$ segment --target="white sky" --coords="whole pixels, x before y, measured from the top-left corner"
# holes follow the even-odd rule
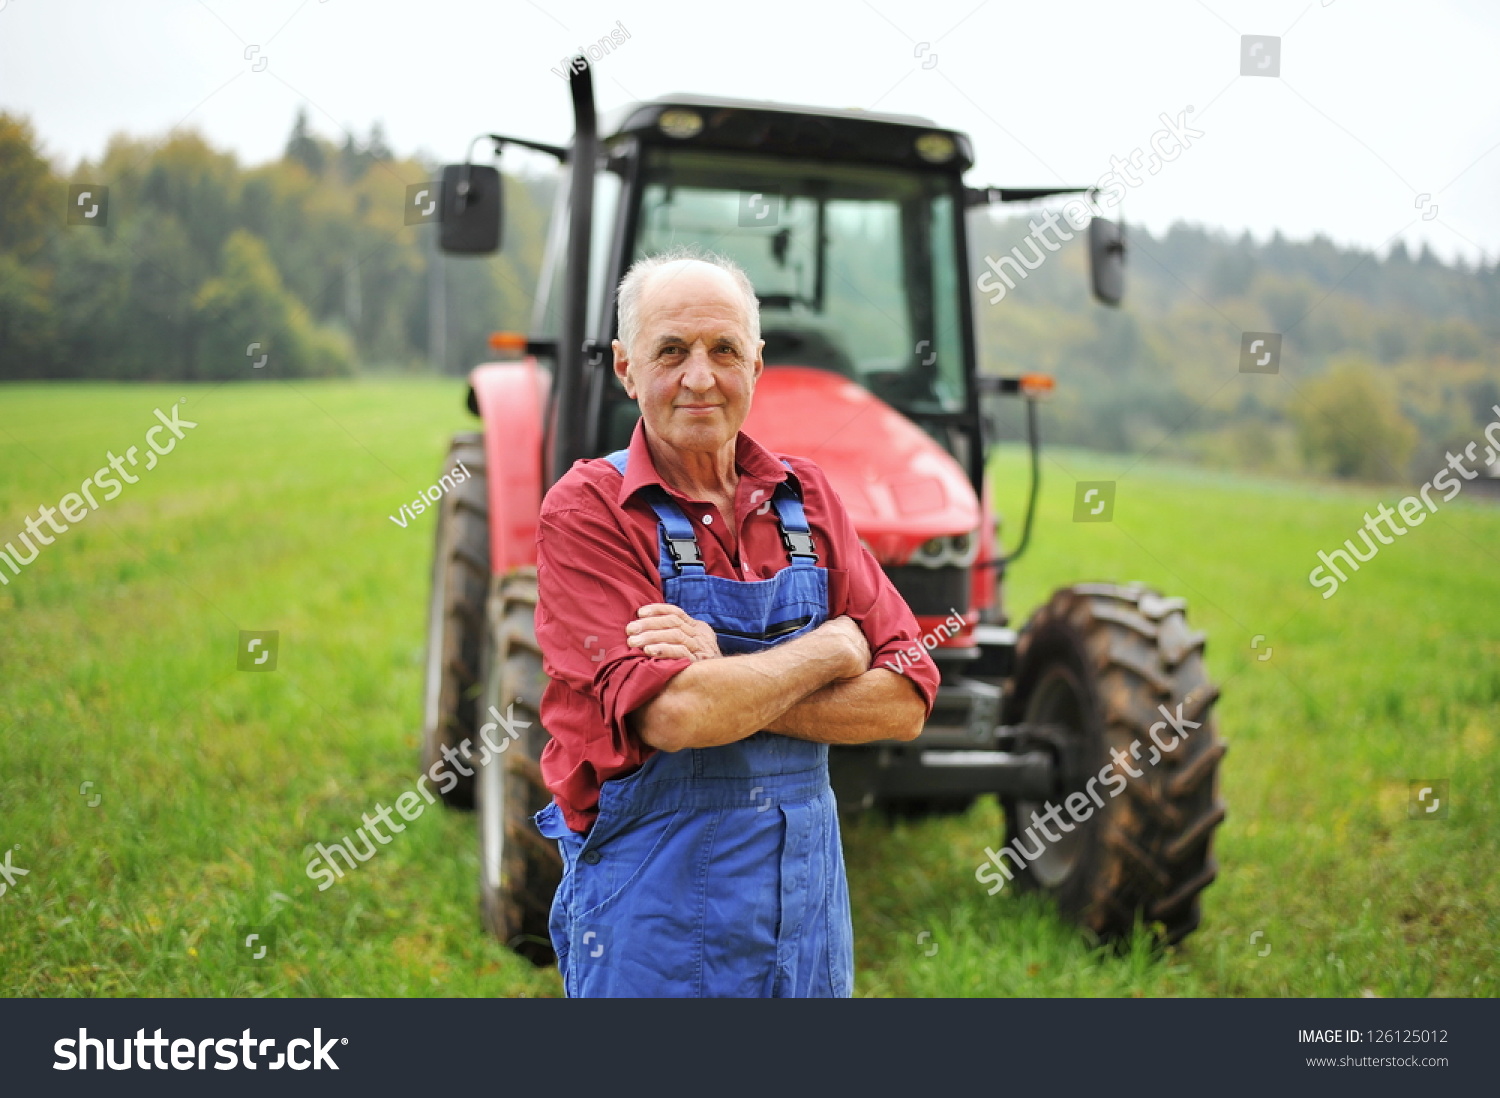
[[[1196,108],[1187,121],[1205,134],[1193,148],[1129,191],[1123,215],[1158,232],[1175,220],[1303,239],[1319,231],[1342,243],[1382,248],[1395,238],[1473,260],[1500,258],[1500,4],[1393,0],[1170,0],[1024,5],[993,0],[832,0],[752,0],[684,5],[632,0],[559,4],[438,0],[0,0],[0,109],[29,114],[49,155],[69,170],[83,155],[98,155],[110,134],[159,135],[183,121],[251,163],[279,156],[298,106],[306,102],[315,130],[337,140],[380,119],[395,150],[459,160],[473,134],[493,130],[563,144],[571,129],[566,87],[548,68],[621,22],[632,37],[595,67],[600,110],[674,91],[919,114],[972,135],[979,160],[970,183],[1017,186],[1090,183],[1153,136],[1161,113]],[[1282,36],[1280,78],[1240,77],[1240,34]]]

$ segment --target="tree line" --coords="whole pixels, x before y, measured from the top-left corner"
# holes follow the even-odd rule
[[[1119,310],[1097,306],[1089,298],[1086,250],[1076,239],[994,304],[976,297],[975,310],[986,369],[999,373],[1048,372],[1058,377],[1058,392],[1042,413],[1045,435],[1054,442],[1239,468],[1372,480],[1424,480],[1453,452],[1476,440],[1500,403],[1500,265],[1445,263],[1425,247],[1415,256],[1399,242],[1385,254],[1337,245],[1323,237],[1297,243],[1275,234],[1268,242],[1178,223],[1159,236],[1127,224],[1127,300]],[[973,263],[1005,253],[1027,234],[1030,214],[974,221],[971,232]],[[1274,375],[1240,372],[1243,333],[1276,333],[1282,342]],[[1003,436],[1016,438],[1022,427],[1016,408],[998,407]]]
[[[494,258],[453,258],[437,253],[432,224],[414,223],[410,198],[439,168],[391,151],[378,124],[337,144],[312,132],[299,113],[279,159],[248,167],[189,130],[152,142],[116,135],[101,156],[64,173],[44,156],[28,120],[0,113],[0,379],[221,380],[262,376],[323,377],[373,371],[461,373],[489,356],[485,337],[496,328],[527,330],[555,188],[552,176],[505,175],[505,248]],[[1117,311],[1091,302],[1081,236],[992,305],[977,289],[973,296],[984,369],[994,373],[1049,372],[1060,385],[1044,412],[1045,435],[1054,442],[1242,467],[1376,479],[1421,478],[1492,419],[1500,396],[1500,266],[1444,263],[1425,248],[1415,257],[1400,243],[1383,256],[1327,241],[1253,240],[1179,223],[1159,237],[1130,225],[1127,300]],[[978,213],[970,223],[973,269],[1020,242],[1034,211],[1006,219]],[[1242,332],[1277,332],[1283,341],[1276,375],[1240,375],[1237,360]],[[999,408],[1002,438],[1020,435],[1017,408]]]
[[[305,114],[298,115],[281,158],[248,168],[192,131],[175,132],[159,143],[115,136],[100,159],[82,163],[63,178],[41,152],[28,121],[0,113],[0,377],[219,380],[257,376],[327,377],[368,369],[462,371],[485,355],[485,336],[497,326],[525,327],[547,209],[549,183],[507,176],[508,197],[515,193],[507,228],[515,247],[495,259],[454,259],[435,252],[434,226],[408,216],[409,187],[432,179],[437,168],[391,152],[377,123],[363,140],[349,134],[341,146],[309,131]]]

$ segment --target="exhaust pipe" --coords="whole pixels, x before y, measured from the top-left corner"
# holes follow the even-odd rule
[[[598,140],[591,71],[586,57],[575,57],[569,84],[576,128],[570,153],[569,232],[567,247],[567,271],[557,355],[557,372],[553,381],[551,403],[556,411],[550,449],[548,487],[557,481],[580,455],[585,423],[584,378],[590,247],[594,179]]]

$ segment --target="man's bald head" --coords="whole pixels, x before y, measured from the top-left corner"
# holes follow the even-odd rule
[[[757,300],[745,273],[723,257],[678,252],[635,263],[619,289],[619,337],[612,343],[614,372],[628,396],[638,404],[649,443],[658,448],[658,460],[689,460],[691,455],[707,455],[731,468],[737,433],[749,412],[754,389],[763,369]]]
[[[632,354],[640,334],[643,307],[661,295],[681,296],[707,293],[722,296],[726,290],[738,299],[752,346],[760,340],[759,308],[754,288],[742,268],[722,255],[689,248],[679,248],[635,262],[620,282],[617,293],[618,339]]]

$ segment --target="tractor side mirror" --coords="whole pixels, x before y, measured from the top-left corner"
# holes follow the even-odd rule
[[[1093,294],[1103,304],[1118,305],[1123,298],[1125,253],[1124,232],[1122,225],[1104,218],[1095,217],[1090,221],[1088,233]]]
[[[444,252],[462,254],[490,254],[500,248],[502,216],[502,186],[499,171],[494,166],[466,164],[444,166],[442,178],[440,246]]]

